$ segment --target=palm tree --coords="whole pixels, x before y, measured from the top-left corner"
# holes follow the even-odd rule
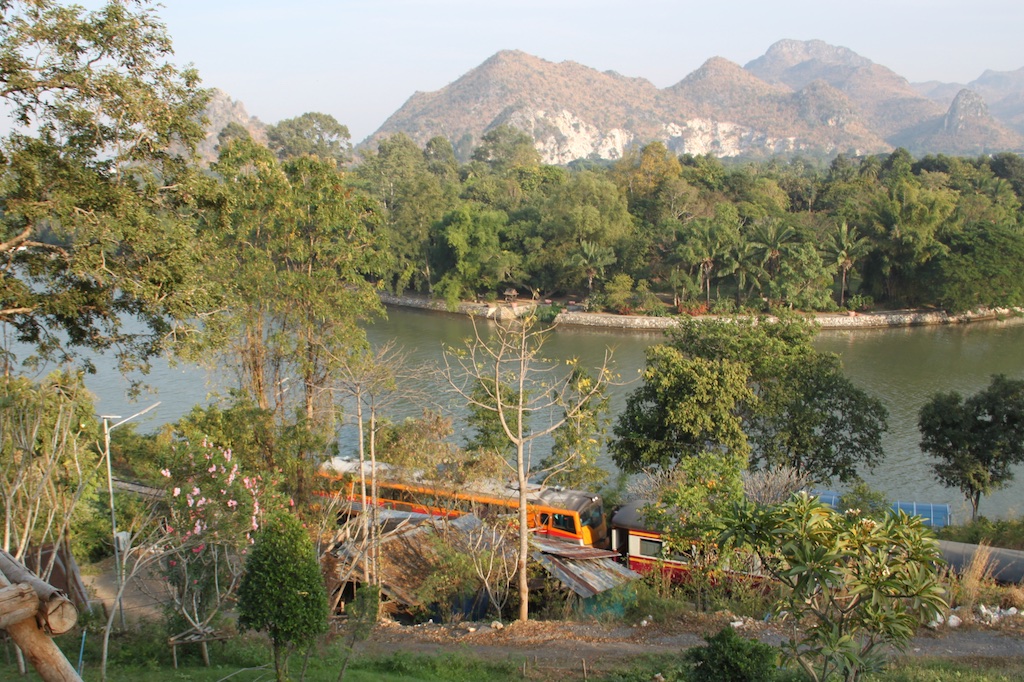
[[[759,223],[748,238],[748,242],[771,280],[774,279],[787,248],[796,241],[797,233],[793,228],[783,224],[776,220],[770,219]]]
[[[736,284],[736,305],[741,306],[745,297],[749,298],[750,293],[755,290],[759,291],[763,288],[766,277],[766,272],[758,260],[750,243],[743,241],[733,245],[726,255],[725,263],[719,273],[720,276],[732,276]]]
[[[612,248],[593,242],[582,240],[578,249],[573,252],[569,260],[569,266],[582,272],[587,279],[588,293],[592,293],[594,279],[599,276],[603,278],[605,268],[615,263],[616,259]]]
[[[871,249],[871,241],[866,237],[860,236],[856,228],[849,227],[847,223],[843,220],[830,235],[830,240],[825,246],[825,253],[837,267],[841,274],[841,284],[839,305],[844,307],[848,274],[856,262],[868,254]]]

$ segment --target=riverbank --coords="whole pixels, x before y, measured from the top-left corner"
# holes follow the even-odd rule
[[[996,308],[953,315],[940,311],[905,310],[863,313],[827,313],[809,314],[822,329],[879,329],[916,326],[955,325],[982,321],[1005,320],[1024,325],[1024,310]],[[443,302],[420,296],[396,295],[381,293],[381,299],[384,304],[389,305],[446,312],[483,317],[487,319],[511,319],[535,308],[535,302],[500,302],[483,303],[463,302],[454,310],[449,310]],[[666,329],[677,324],[675,317],[663,317],[584,312],[571,306],[555,317],[557,325],[624,330],[655,331]],[[701,318],[716,319],[719,316],[707,315]]]

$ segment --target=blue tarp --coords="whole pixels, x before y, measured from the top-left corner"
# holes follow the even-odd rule
[[[945,527],[951,523],[951,509],[949,504],[926,503],[918,502],[896,501],[892,506],[892,510],[899,510],[909,515],[922,517],[925,524],[936,528]],[[814,491],[810,494],[817,496],[821,502],[838,510],[841,506],[841,495],[833,491]]]

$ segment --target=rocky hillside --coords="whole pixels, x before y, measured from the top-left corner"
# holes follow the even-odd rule
[[[230,123],[237,123],[247,130],[253,138],[265,143],[266,139],[266,125],[256,118],[250,116],[241,102],[231,99],[227,94],[220,90],[214,89],[203,114],[207,121],[207,136],[197,147],[197,152],[202,160],[209,164],[217,158],[218,133]]]
[[[421,145],[437,135],[449,138],[464,157],[487,130],[505,123],[532,134],[545,162],[563,164],[586,157],[617,159],[631,146],[661,139],[676,153],[709,153],[724,157],[761,157],[774,154],[832,155],[841,151],[856,154],[888,151],[902,145],[916,154],[931,153],[969,154],[999,151],[1024,151],[1024,70],[1003,74],[988,72],[966,88],[934,83],[913,85],[892,71],[846,49],[817,41],[783,40],[744,67],[715,56],[672,87],[659,89],[647,80],[598,71],[573,62],[552,63],[518,51],[502,51],[439,91],[415,94],[363,144],[401,131]]]

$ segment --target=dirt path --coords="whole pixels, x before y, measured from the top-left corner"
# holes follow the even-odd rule
[[[129,580],[123,595],[122,604],[126,622],[135,622],[160,618],[163,612],[163,605],[159,599],[165,590],[160,577],[152,572],[147,572],[145,576],[137,576]],[[89,594],[91,607],[98,607],[105,613],[115,606],[116,582],[113,568],[114,564],[112,557],[90,567],[81,576]]]
[[[359,648],[364,653],[389,654],[399,651],[436,654],[462,652],[493,661],[514,661],[520,666],[525,663],[532,679],[582,679],[584,667],[589,675],[609,672],[624,667],[631,660],[655,654],[676,654],[685,649],[704,644],[703,633],[712,634],[723,626],[740,621],[727,614],[695,617],[673,623],[630,626],[615,624],[533,621],[523,624],[517,622],[497,630],[484,623],[469,623],[452,626],[431,624],[417,626],[383,625]],[[922,629],[905,652],[908,657],[920,656],[965,659],[1024,660],[1024,618],[1018,617],[1001,624],[998,629],[977,625],[935,631]],[[738,628],[742,634],[776,645],[790,636],[783,627],[747,619]]]

